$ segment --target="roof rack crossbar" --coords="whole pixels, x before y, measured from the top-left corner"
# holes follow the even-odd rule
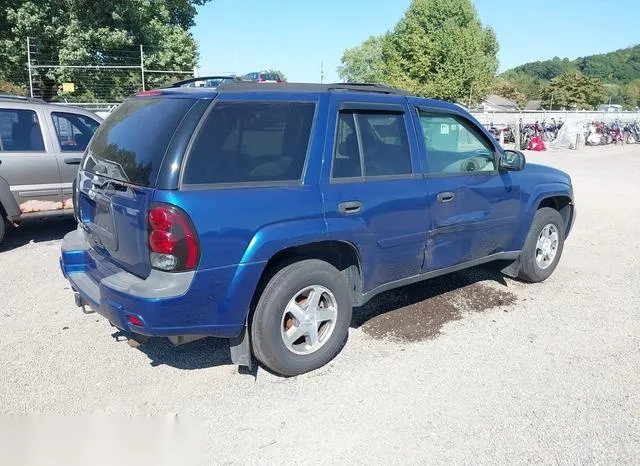
[[[302,83],[264,83],[242,82],[235,81],[222,83],[218,88],[221,91],[269,91],[280,90],[285,91],[320,92],[343,91],[349,91],[388,94],[408,96],[412,94],[405,91],[381,84],[342,83],[328,84]]]
[[[34,103],[46,103],[44,100],[37,98],[16,95],[10,94],[0,94],[0,100],[10,100],[23,102]]]
[[[186,84],[193,83],[201,81],[214,80],[221,80],[238,81],[242,80],[237,76],[227,75],[214,75],[212,76],[206,76],[196,77],[174,82],[165,86],[165,88],[175,88],[180,87]]]
[[[371,92],[387,94],[402,95],[408,95],[407,91],[400,90],[387,85],[375,83],[335,83],[329,85],[328,90],[345,90],[367,92]]]

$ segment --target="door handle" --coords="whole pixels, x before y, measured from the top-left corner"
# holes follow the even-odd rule
[[[438,194],[436,198],[438,202],[445,203],[450,202],[454,199],[455,195],[453,192],[442,192]]]
[[[355,214],[361,211],[363,206],[362,202],[358,201],[348,201],[346,202],[342,202],[338,204],[338,210],[340,214],[349,215]]]
[[[66,158],[64,159],[64,163],[70,165],[75,165],[80,164],[81,160],[81,158],[77,157],[74,157],[70,158]]]

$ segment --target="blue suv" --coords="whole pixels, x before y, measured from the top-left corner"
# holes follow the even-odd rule
[[[74,203],[79,229],[64,237],[60,265],[74,292],[77,306],[99,313],[132,338],[166,336],[176,345],[208,336],[230,339],[232,361],[249,366],[254,355],[268,369],[288,377],[325,365],[339,353],[347,338],[353,310],[383,291],[492,261],[501,261],[503,273],[530,282],[542,282],[554,271],[575,217],[571,177],[552,168],[526,163],[522,152],[503,150],[476,120],[456,104],[415,97],[387,87],[369,85],[257,84],[231,81],[216,88],[171,88],[144,92],[124,102],[100,126],[87,149],[75,182]]]

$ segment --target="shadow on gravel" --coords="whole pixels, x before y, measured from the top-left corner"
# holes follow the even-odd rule
[[[465,313],[485,311],[492,308],[510,306],[516,302],[516,295],[479,282],[492,281],[507,286],[502,273],[489,267],[478,267],[437,278],[384,293],[374,298],[364,306],[354,310],[351,327],[360,328],[366,333],[374,338],[403,342],[412,342],[433,339],[439,335],[443,326],[448,322],[461,319]]]
[[[31,242],[38,243],[59,240],[63,238],[65,234],[75,229],[77,224],[73,218],[58,218],[54,219],[34,220],[26,221],[17,228],[7,226],[7,230],[3,241],[0,245],[0,252],[2,252],[18,248]]]
[[[232,364],[229,354],[229,349],[227,339],[207,338],[178,346],[174,346],[165,338],[150,338],[147,342],[139,346],[137,349],[146,355],[150,361],[150,365],[154,367],[162,365],[167,365],[178,369],[187,370],[193,370]],[[122,332],[115,332],[112,336],[117,339],[125,336]]]
[[[461,319],[465,313],[480,312],[497,307],[505,308],[516,302],[516,297],[511,293],[480,282],[491,281],[507,286],[504,277],[498,272],[490,268],[475,268],[384,293],[371,300],[367,305],[354,310],[351,327],[362,328],[364,332],[377,339],[388,339],[394,341],[411,342],[431,339],[439,335],[444,324],[451,321]],[[164,338],[152,338],[137,348],[148,357],[152,366],[166,365],[183,370],[194,370],[232,364],[227,339],[207,338],[179,346],[173,346]],[[254,371],[238,370],[242,373],[254,374],[258,367],[254,365]],[[115,332],[112,336],[117,339],[123,337],[123,333]]]

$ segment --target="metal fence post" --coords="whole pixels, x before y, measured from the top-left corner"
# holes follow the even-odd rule
[[[30,97],[33,98],[34,96],[33,91],[32,70],[31,60],[30,43],[30,39],[27,35],[27,49],[28,67],[29,81]]]
[[[140,66],[141,70],[142,86],[142,91],[145,91],[145,80],[144,61],[143,46],[144,45],[140,44]]]

